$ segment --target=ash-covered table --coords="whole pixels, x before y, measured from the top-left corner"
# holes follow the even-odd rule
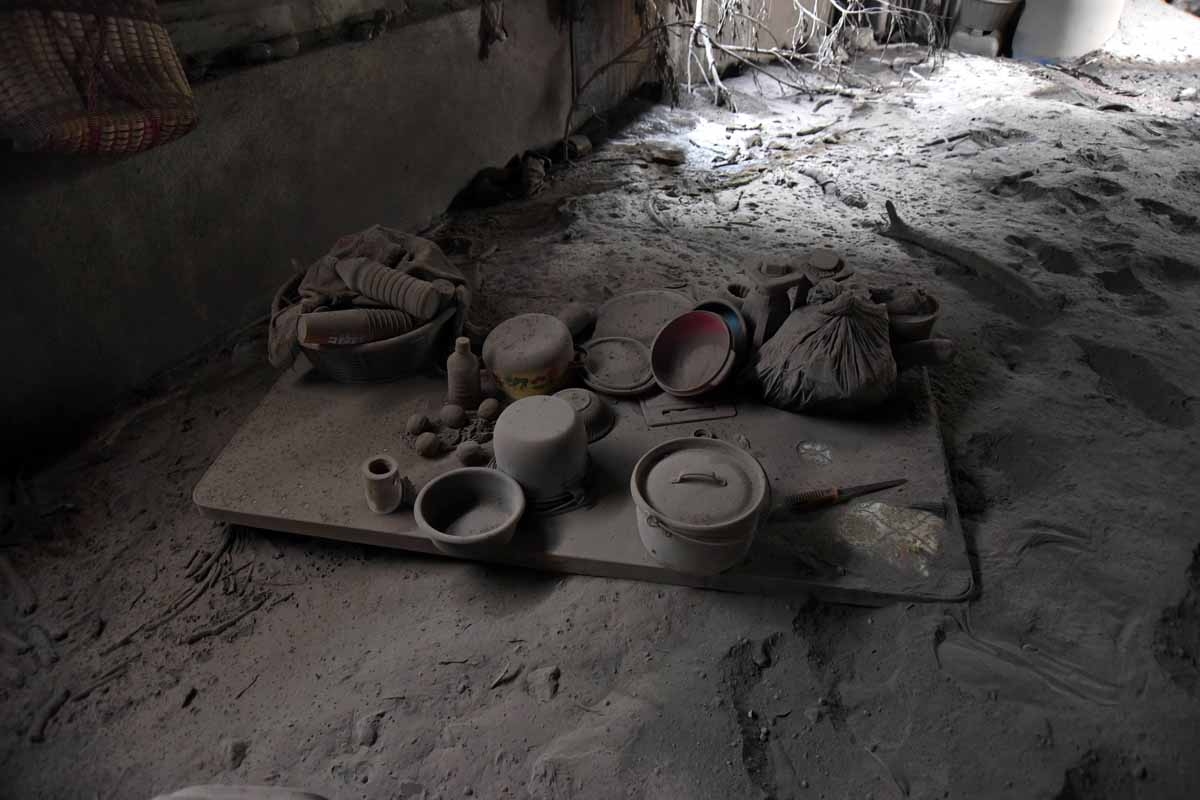
[[[525,517],[508,553],[494,561],[544,570],[758,593],[814,593],[840,600],[878,602],[894,599],[949,601],[965,599],[973,591],[973,580],[946,467],[937,418],[924,373],[910,373],[893,403],[869,420],[838,420],[797,415],[750,403],[739,403],[736,417],[649,428],[637,401],[611,401],[619,420],[611,434],[592,445],[594,506],[549,518]],[[196,486],[193,499],[204,514],[225,522],[291,533],[434,554],[433,545],[419,532],[409,510],[380,517],[366,508],[359,466],[370,454],[389,453],[417,486],[458,465],[452,453],[431,461],[419,457],[404,440],[405,421],[416,411],[436,416],[444,397],[444,381],[420,378],[379,385],[343,385],[330,382],[300,366],[284,374]],[[747,448],[760,460],[771,479],[776,511],[758,534],[746,561],[720,576],[702,577],[679,574],[660,567],[642,548],[628,481],[638,457],[659,441],[693,434],[698,429]],[[781,499],[802,489],[870,483],[904,477],[908,484],[821,512],[795,516],[781,509]]]

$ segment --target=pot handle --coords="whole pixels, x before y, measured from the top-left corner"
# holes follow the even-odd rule
[[[696,481],[703,482],[708,482],[723,487],[727,485],[727,481],[719,476],[714,472],[710,473],[681,473],[670,482],[673,484],[679,484]]]
[[[678,538],[692,544],[708,547],[719,547],[724,546],[724,543],[712,542],[697,539],[673,529],[653,515],[646,515],[646,523],[650,526],[659,530],[668,538]]]
[[[660,530],[666,537],[670,538],[676,536],[678,533],[671,528],[654,515],[648,514],[646,517],[646,522],[649,526]]]

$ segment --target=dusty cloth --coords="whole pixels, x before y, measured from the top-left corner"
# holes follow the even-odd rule
[[[881,404],[894,392],[897,378],[897,368],[890,344],[889,319],[886,307],[872,302],[863,292],[847,289],[828,302],[804,307],[793,312],[773,338],[764,345],[746,374],[747,383],[758,392],[767,404],[787,411],[843,415],[860,412]]]
[[[329,252],[304,271],[295,275],[277,291],[273,302],[268,345],[269,361],[277,368],[290,366],[299,348],[297,326],[301,315],[309,312],[348,308],[381,306],[350,289],[337,273],[338,263],[353,259],[367,259],[428,281],[443,280],[451,282],[456,287],[455,300],[459,307],[459,318],[455,323],[460,329],[469,306],[470,288],[467,279],[457,267],[449,261],[439,247],[431,241],[393,229],[377,225],[358,233],[341,237]]]
[[[811,306],[816,306],[831,302],[842,294],[846,287],[841,283],[828,278],[819,282],[808,290],[806,297],[806,305]]]

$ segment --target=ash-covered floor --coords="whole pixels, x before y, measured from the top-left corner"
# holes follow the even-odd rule
[[[265,783],[303,787],[331,798],[931,798],[1190,798],[1200,786],[1200,499],[1196,393],[1200,390],[1200,104],[1173,100],[1179,89],[1200,86],[1198,61],[1156,67],[1101,54],[1078,73],[950,55],[936,70],[898,50],[873,69],[884,89],[844,96],[784,96],[765,76],[736,78],[737,115],[689,97],[682,108],[653,107],[589,158],[554,175],[538,197],[449,217],[436,235],[459,238],[478,257],[479,323],[646,287],[717,287],[736,274],[742,256],[833,245],[860,274],[921,283],[943,300],[941,333],[959,342],[959,360],[934,374],[950,462],[981,593],[969,604],[860,608],[496,568],[213,525],[192,510],[189,490],[272,382],[258,331],[245,334],[217,357],[179,372],[158,395],[116,419],[77,453],[10,486],[6,556],[37,598],[34,612],[10,591],[1,624],[35,645],[29,653],[2,646],[0,797],[142,798],[193,783]],[[1002,271],[972,269],[878,234],[890,198],[908,223],[993,259]],[[684,149],[683,166],[656,163],[650,144]],[[201,595],[196,578],[214,568],[222,575]],[[47,721],[38,715],[66,690],[71,696]]]

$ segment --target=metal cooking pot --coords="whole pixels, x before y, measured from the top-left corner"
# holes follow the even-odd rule
[[[715,575],[737,564],[748,552],[761,519],[770,507],[770,483],[762,466],[750,453],[723,441],[704,438],[683,438],[667,441],[648,451],[635,465],[631,479],[631,492],[635,503],[639,535],[648,552],[660,563],[683,574]]]

